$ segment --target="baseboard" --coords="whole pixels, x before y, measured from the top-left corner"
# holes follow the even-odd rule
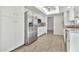
[[[17,49],[23,46],[25,44],[21,44],[15,47],[15,48],[10,50],[9,52],[12,52]]]
[[[38,37],[38,38],[46,34],[45,32],[44,34],[43,34],[39,36]]]

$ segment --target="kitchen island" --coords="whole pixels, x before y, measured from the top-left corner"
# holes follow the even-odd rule
[[[66,51],[69,52],[79,52],[79,28],[65,28],[65,33],[64,38],[65,36],[64,40],[66,45]]]

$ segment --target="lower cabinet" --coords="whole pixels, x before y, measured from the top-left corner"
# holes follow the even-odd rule
[[[1,36],[0,43],[1,41],[0,46],[0,52],[6,52],[11,51],[24,44],[24,35],[23,37],[24,32],[23,34],[24,30],[23,28],[24,22],[23,24],[24,21],[23,16],[20,15],[23,15],[23,8],[19,6],[17,7],[13,6],[15,7],[3,6],[5,7],[0,7],[2,12],[0,15],[1,16],[0,20],[1,22],[1,26],[0,24],[1,28]]]
[[[38,27],[38,31],[37,35],[38,37],[46,33],[46,27]]]
[[[67,52],[79,52],[79,31],[75,31],[74,29],[74,31],[70,30],[68,30],[64,33],[67,33],[65,34],[66,42],[66,48]]]
[[[79,52],[79,32],[77,31],[78,32],[74,31],[76,32],[71,32],[70,35],[70,52]]]

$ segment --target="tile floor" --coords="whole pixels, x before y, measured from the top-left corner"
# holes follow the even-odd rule
[[[13,51],[14,52],[65,52],[65,47],[64,43],[63,39],[64,41],[64,36],[54,35],[50,33],[48,34],[46,34],[38,38],[38,40],[33,43],[32,44],[27,46],[23,46]]]

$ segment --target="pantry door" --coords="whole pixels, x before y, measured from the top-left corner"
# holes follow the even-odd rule
[[[11,6],[8,6],[0,8],[2,9],[2,15],[1,13],[2,19],[2,24],[1,37],[2,51],[11,51],[20,46],[24,43],[23,36],[23,20],[22,16],[23,18],[22,8],[20,6],[18,7],[13,6],[9,7]]]

